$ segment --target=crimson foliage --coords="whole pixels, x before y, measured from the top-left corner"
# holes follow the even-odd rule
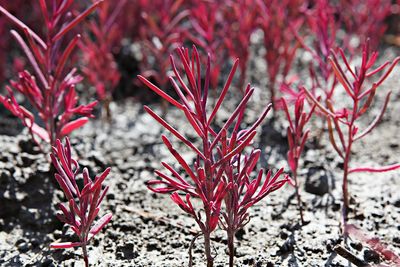
[[[170,0],[145,0],[140,4],[142,11],[141,15],[142,21],[139,30],[139,34],[143,52],[142,69],[146,69],[142,74],[147,78],[152,78],[164,89],[168,82],[167,76],[167,72],[169,65],[168,55],[176,48],[181,45],[183,28],[182,22],[189,15],[189,11],[185,9],[184,5],[185,1],[181,0],[176,1]],[[149,58],[149,56],[153,56],[153,61]]]
[[[226,96],[239,62],[237,58],[216,103],[210,113],[207,106],[209,91],[211,63],[208,55],[204,82],[201,78],[201,61],[195,46],[191,56],[188,49],[181,48],[177,50],[188,84],[184,82],[184,78],[171,55],[171,63],[175,77],[168,77],[179,98],[179,102],[142,76],[137,76],[143,83],[160,96],[185,114],[187,120],[193,128],[200,142],[198,145],[190,141],[186,137],[147,106],[145,110],[168,131],[197,155],[192,167],[173,145],[167,136],[162,136],[163,142],[185,172],[185,176],[166,162],[161,163],[171,174],[155,171],[162,180],[153,180],[146,183],[151,191],[158,193],[172,193],[171,199],[196,220],[205,240],[205,252],[208,266],[213,266],[213,258],[211,254],[210,235],[216,228],[220,220],[230,239],[230,263],[233,264],[233,243],[234,233],[246,224],[248,217],[247,209],[288,182],[288,177],[280,179],[283,169],[273,174],[269,172],[265,177],[263,170],[258,171],[257,179],[250,179],[250,175],[255,168],[260,154],[260,150],[250,149],[258,128],[272,106],[268,105],[256,121],[248,128],[240,129],[248,102],[255,89],[248,85],[243,98],[226,122],[218,131],[212,127],[215,118]],[[202,204],[202,209],[196,209],[192,202],[191,198],[198,198]],[[245,155],[246,148],[252,150],[249,154]],[[183,193],[185,198],[180,197],[179,193]],[[222,207],[225,200],[225,209]]]
[[[11,86],[6,87],[9,96],[0,96],[0,101],[13,115],[17,116],[28,129],[34,141],[39,145],[41,139],[47,143],[54,144],[55,140],[69,134],[74,130],[85,124],[92,115],[92,109],[96,105],[96,101],[86,105],[77,106],[78,98],[76,94],[75,87],[83,78],[77,74],[76,68],[71,68],[67,63],[81,35],[77,35],[67,42],[68,33],[90,14],[91,14],[102,1],[97,1],[87,9],[73,18],[71,18],[69,10],[74,1],[70,0],[61,1],[48,5],[45,0],[39,1],[44,23],[44,39],[0,5],[0,12],[8,18],[24,35],[25,39],[16,31],[12,29],[11,34],[20,46],[30,63],[34,73],[33,75],[27,70],[21,71],[18,76],[18,80],[10,82]],[[41,123],[35,118],[34,114],[18,103],[14,95],[15,91],[21,93],[39,115]],[[74,120],[76,116],[81,117]]]
[[[379,86],[384,82],[398,62],[400,62],[400,57],[398,57],[391,62],[386,62],[379,67],[373,68],[378,56],[378,52],[370,52],[368,41],[363,47],[361,65],[355,68],[352,68],[342,49],[339,49],[340,56],[344,64],[339,64],[338,57],[332,50],[329,60],[337,79],[343,88],[351,103],[351,107],[338,107],[337,103],[327,101],[327,107],[320,103],[305,87],[304,91],[309,99],[315,104],[321,112],[325,114],[328,123],[329,135],[330,141],[338,155],[343,159],[343,181],[342,185],[343,199],[343,228],[346,235],[346,226],[349,203],[348,186],[348,174],[358,172],[384,172],[400,168],[400,164],[396,164],[380,168],[372,167],[364,167],[350,168],[350,161],[352,153],[352,147],[353,143],[367,136],[378,124],[382,118],[386,110],[391,94],[390,90],[386,95],[385,100],[380,112],[372,122],[364,130],[360,131],[358,122],[363,115],[367,112],[374,100]],[[372,80],[372,84],[367,83]],[[384,73],[379,75],[382,71]]]
[[[86,31],[83,35],[82,41],[79,44],[82,51],[83,61],[85,65],[82,71],[88,78],[90,83],[95,86],[98,99],[103,102],[107,110],[107,115],[110,115],[108,108],[108,104],[112,99],[112,94],[119,82],[121,75],[118,69],[117,63],[114,57],[113,53],[117,53],[121,44],[120,43],[123,36],[122,28],[120,27],[118,19],[127,3],[127,0],[122,0],[116,4],[110,1],[105,1],[97,10],[97,18],[89,21],[84,25]]]
[[[303,212],[300,191],[299,193],[300,188],[297,173],[299,165],[299,160],[302,152],[303,152],[310,130],[305,128],[312,116],[315,108],[315,105],[312,106],[310,110],[306,110],[304,104],[306,103],[304,94],[299,94],[294,106],[294,114],[291,114],[286,101],[283,97],[282,99],[283,109],[285,113],[289,125],[287,128],[287,136],[289,148],[287,155],[287,159],[294,181],[294,183],[298,205],[300,215],[301,223],[304,224]],[[289,86],[284,84],[281,86]]]
[[[103,182],[110,172],[110,168],[108,168],[101,174],[97,176],[92,180],[89,175],[87,168],[82,171],[83,181],[83,189],[78,188],[77,180],[79,173],[79,163],[71,157],[71,145],[67,137],[65,147],[58,139],[51,155],[52,162],[57,171],[55,178],[63,191],[68,201],[67,204],[62,203],[58,204],[61,211],[57,216],[60,221],[70,226],[73,231],[79,238],[79,242],[54,243],[50,246],[57,249],[62,248],[82,247],[85,266],[88,266],[87,246],[94,236],[101,231],[104,227],[112,219],[112,214],[110,213],[104,215],[94,224],[95,219],[100,211],[100,205],[108,190],[108,186],[102,189]]]

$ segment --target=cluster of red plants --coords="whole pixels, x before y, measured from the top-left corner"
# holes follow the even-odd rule
[[[339,1],[335,3],[326,0],[310,1],[287,0],[281,1],[251,0],[229,1],[204,0],[154,1],[143,0],[139,1],[118,1],[118,5],[111,1],[106,0],[98,9],[94,19],[84,25],[83,41],[79,41],[82,55],[83,71],[89,82],[96,90],[98,100],[103,102],[108,117],[110,118],[109,103],[122,75],[116,56],[122,52],[123,40],[130,39],[139,45],[141,52],[139,66],[143,75],[163,87],[167,85],[167,73],[169,69],[168,55],[176,48],[189,40],[211,54],[212,60],[216,63],[212,71],[212,86],[216,89],[220,70],[226,66],[224,59],[227,55],[232,59],[241,58],[239,88],[243,91],[248,65],[250,38],[253,32],[260,28],[264,33],[265,58],[267,65],[268,86],[273,102],[278,99],[277,92],[281,82],[285,82],[299,46],[298,41],[294,37],[297,33],[299,41],[310,36],[315,37],[313,48],[319,71],[323,73],[324,80],[328,79],[330,66],[326,60],[330,50],[338,37],[335,33],[343,27],[346,32],[339,37],[348,49],[356,47],[368,37],[375,48],[378,44],[387,26],[386,20],[394,9],[390,1],[382,0],[357,1],[353,0]],[[23,4],[18,1],[3,1],[2,5],[13,13],[26,17],[26,9],[18,8]],[[29,9],[31,21],[41,20],[42,14],[39,5],[33,5],[33,9]],[[75,1],[67,1],[74,15],[83,5]],[[0,47],[6,48],[11,43],[4,32]],[[25,61],[18,57],[15,61],[16,66],[23,67]],[[7,20],[0,16],[0,25],[7,25]],[[1,49],[0,58],[6,59],[4,52],[8,49]],[[353,42],[353,38],[358,38],[359,42]],[[380,7],[371,10],[370,6]],[[132,16],[122,16],[129,13]],[[327,93],[331,91],[324,88]]]
[[[400,56],[375,68],[378,52],[371,53],[369,46],[376,47],[386,27],[384,20],[390,15],[391,3],[381,0],[331,2],[326,0],[308,1],[284,0],[199,1],[180,0],[134,1],[122,0],[115,4],[110,1],[96,0],[83,12],[78,12],[80,5],[71,0],[50,1],[39,0],[32,13],[43,21],[43,25],[30,27],[10,12],[18,13],[19,9],[10,2],[0,8],[0,29],[9,22],[17,28],[10,34],[19,45],[25,59],[15,61],[14,65],[18,78],[5,87],[7,96],[0,95],[0,102],[27,127],[34,142],[40,146],[44,142],[54,146],[51,158],[57,172],[54,177],[63,191],[68,203],[59,205],[61,212],[57,218],[69,225],[79,238],[79,242],[52,244],[53,248],[82,247],[85,265],[88,266],[87,244],[111,220],[112,214],[106,214],[94,224],[108,187],[102,188],[102,184],[109,173],[109,168],[92,180],[86,168],[80,175],[78,162],[72,158],[70,144],[67,137],[65,147],[60,140],[89,121],[97,101],[78,106],[78,96],[74,87],[84,79],[77,72],[78,61],[74,55],[75,47],[81,48],[84,75],[96,89],[97,99],[103,102],[109,118],[110,114],[108,105],[121,77],[116,56],[120,52],[127,29],[138,28],[130,37],[139,44],[142,52],[140,81],[170,104],[182,112],[198,139],[192,141],[148,107],[143,107],[151,116],[195,155],[193,163],[186,161],[177,147],[165,134],[160,138],[179,165],[179,169],[163,161],[166,172],[156,171],[158,178],[147,183],[149,189],[157,193],[170,194],[173,201],[196,221],[203,237],[207,266],[213,266],[212,243],[211,234],[219,227],[226,232],[230,266],[234,266],[235,234],[249,222],[249,208],[291,180],[280,167],[275,173],[256,168],[261,154],[254,141],[258,129],[273,106],[282,109],[288,123],[287,132],[288,146],[287,159],[296,193],[301,223],[304,224],[304,209],[301,197],[298,173],[302,154],[310,134],[308,124],[315,113],[327,126],[328,137],[338,155],[343,161],[343,232],[347,237],[347,217],[349,209],[348,175],[357,172],[381,172],[399,169],[399,163],[384,167],[364,167],[350,168],[353,143],[368,135],[382,119],[390,99],[390,92],[387,93],[380,113],[370,125],[361,131],[358,123],[372,105],[382,84],[400,60]],[[271,101],[253,124],[242,130],[247,106],[255,90],[249,85],[245,86],[250,50],[251,35],[258,29],[263,30],[268,82]],[[240,72],[237,86],[242,92],[242,99],[221,128],[216,128],[216,119],[232,84],[237,68]],[[298,75],[290,72],[300,50],[308,52],[314,58],[308,67],[311,86],[306,86],[307,80],[294,87]],[[228,61],[226,56],[235,60],[224,84],[220,87],[220,76]],[[180,46],[188,39],[207,53],[209,57],[201,57],[195,45],[192,52]],[[339,106],[342,102],[337,100],[338,88],[343,88],[351,106]],[[135,6],[138,19],[123,19],[121,14]],[[361,65],[353,68],[350,61],[359,52],[361,47]],[[15,92],[22,94],[33,110],[17,102]],[[175,49],[179,55],[179,65],[171,55]],[[358,36],[360,45],[352,46],[353,36]],[[168,81],[179,101],[168,92]],[[82,38],[76,31],[78,24],[83,26]],[[92,21],[83,21],[97,9]],[[214,90],[215,102],[211,103],[210,89]],[[371,13],[365,10],[372,6],[380,6]],[[79,176],[83,176],[83,187],[78,186]],[[9,40],[3,39],[0,46],[9,45]],[[346,32],[340,36],[339,31],[343,26]],[[6,60],[1,50],[0,59]],[[344,55],[347,49],[352,56]]]
[[[96,90],[98,100],[102,102],[105,108],[107,118],[112,117],[108,106],[112,99],[112,94],[119,82],[121,75],[119,72],[117,63],[114,54],[117,54],[120,46],[120,42],[123,36],[123,34],[119,26],[116,22],[127,2],[126,0],[122,0],[116,5],[110,1],[105,1],[97,10],[98,19],[91,20],[86,23],[82,40],[79,45],[82,51],[82,57],[84,65],[82,71]],[[94,0],[92,2],[97,2]]]
[[[213,257],[211,253],[211,240],[210,236],[220,222],[227,234],[229,253],[229,266],[234,266],[234,241],[235,233],[249,222],[248,209],[274,191],[279,189],[288,181],[288,177],[280,178],[283,172],[283,167],[274,174],[270,171],[265,175],[264,169],[257,170],[256,178],[250,178],[255,170],[260,154],[260,150],[253,148],[252,144],[258,127],[271,109],[269,104],[256,121],[249,128],[240,129],[246,107],[254,90],[248,85],[242,100],[220,130],[215,130],[212,125],[229,89],[240,60],[236,60],[217,101],[211,112],[207,112],[211,67],[210,54],[205,67],[204,82],[202,82],[202,75],[201,61],[195,46],[191,55],[187,49],[183,48],[177,49],[182,67],[189,83],[184,83],[184,78],[176,65],[171,55],[171,63],[176,81],[173,76],[168,77],[179,98],[179,102],[142,76],[137,76],[143,83],[171,104],[181,110],[201,141],[197,146],[147,106],[144,109],[158,122],[173,135],[196,154],[196,159],[192,166],[185,160],[167,137],[163,134],[162,139],[165,145],[179,164],[185,170],[186,176],[182,175],[168,163],[162,161],[162,165],[172,174],[155,171],[162,180],[152,180],[147,183],[149,189],[157,193],[172,193],[171,198],[180,207],[194,218],[200,229],[204,238],[205,252],[208,267],[213,267]],[[196,210],[192,204],[191,198],[198,198],[202,204],[202,210]],[[184,201],[179,193],[186,195]],[[249,148],[250,152],[246,153]]]

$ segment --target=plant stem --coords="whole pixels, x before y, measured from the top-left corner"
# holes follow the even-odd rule
[[[351,149],[353,141],[353,134],[352,136],[353,127],[355,119],[355,115],[353,117],[350,124],[348,132],[348,144],[346,148],[344,160],[344,164],[343,169],[344,169],[343,174],[342,188],[343,200],[342,214],[343,220],[343,234],[346,239],[347,236],[347,226],[346,228],[347,223],[349,206],[348,184],[349,165],[351,153]],[[354,103],[354,107],[353,110],[357,110],[357,103]]]
[[[202,234],[200,233],[196,235],[195,235],[192,240],[189,247],[189,262],[188,266],[191,267],[192,267],[193,263],[192,252],[196,239]]]
[[[83,256],[85,264],[85,267],[89,267],[89,264],[88,257],[86,244],[84,243],[82,246]]]
[[[300,193],[298,180],[297,176],[297,172],[295,169],[293,172],[293,176],[295,184],[295,191],[298,204],[298,207],[300,216],[301,224],[303,225],[305,224],[303,214],[302,203]]]
[[[234,240],[234,231],[230,230],[227,231],[228,237],[228,241],[229,259],[229,267],[233,267],[234,265],[234,257],[235,253]]]
[[[273,78],[270,82],[269,88],[271,101],[272,105],[272,120],[275,120],[276,116],[276,112],[275,110],[276,106],[275,91],[275,78]]]
[[[207,261],[207,267],[213,267],[213,258],[211,254],[211,244],[210,233],[208,232],[206,233],[204,233],[205,251],[205,253]]]
[[[347,236],[347,228],[346,230],[348,212],[349,206],[348,186],[348,169],[350,157],[351,149],[350,150],[350,145],[349,143],[349,147],[346,152],[344,160],[344,168],[342,185],[343,205],[342,207],[343,231],[344,236]]]

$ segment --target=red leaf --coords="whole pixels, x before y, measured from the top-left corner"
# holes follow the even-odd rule
[[[111,170],[111,169],[109,166],[100,176],[96,177],[93,185],[91,189],[92,192],[98,189],[101,185],[110,172]]]
[[[48,132],[46,130],[35,123],[34,122],[31,128],[32,132],[35,134],[39,137],[46,142],[50,142],[50,138]]]
[[[54,243],[50,244],[50,247],[54,249],[61,249],[70,248],[80,246],[83,244],[80,242],[66,242],[64,243]]]
[[[363,167],[353,168],[349,170],[349,173],[364,172],[385,172],[399,169],[400,168],[400,164],[395,164],[391,165],[382,167]]]
[[[112,218],[112,213],[108,213],[98,220],[96,224],[90,229],[90,234],[93,236],[90,239],[98,233],[105,225],[109,223]]]
[[[64,27],[52,38],[52,41],[55,42],[59,39],[69,31],[73,28],[84,19],[94,11],[104,0],[100,0],[96,2],[83,12],[77,16],[77,17]]]
[[[71,133],[73,131],[81,127],[86,124],[89,120],[87,117],[84,117],[77,119],[68,123],[63,126],[60,132],[60,136],[62,137],[67,135]]]

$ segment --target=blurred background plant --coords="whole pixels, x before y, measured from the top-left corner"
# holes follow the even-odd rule
[[[399,4],[389,0],[369,0],[365,1],[345,0],[334,2],[325,0],[309,1],[286,0],[282,1],[246,0],[235,1],[197,0],[162,1],[134,0],[113,1],[105,0],[103,6],[82,26],[83,34],[80,43],[81,57],[73,56],[81,65],[86,78],[86,87],[94,87],[98,100],[102,102],[106,117],[110,116],[109,104],[119,91],[126,95],[142,97],[143,93],[135,77],[139,72],[162,87],[167,87],[166,74],[169,70],[169,54],[177,47],[183,44],[193,43],[210,54],[215,65],[211,73],[211,86],[216,87],[219,82],[219,73],[229,65],[225,57],[241,58],[240,65],[239,89],[243,92],[249,63],[251,36],[261,30],[264,36],[265,59],[267,67],[268,90],[272,100],[280,99],[280,84],[294,78],[289,74],[292,64],[296,65],[308,50],[317,62],[310,65],[310,75],[328,100],[337,82],[326,59],[331,49],[336,49],[339,45],[349,51],[360,49],[360,45],[369,37],[371,45],[374,49],[386,41],[395,44],[400,30],[394,26],[399,14]],[[22,70],[27,62],[14,47],[8,31],[12,25],[4,16],[0,16],[0,32],[2,36],[0,43],[0,83],[13,76],[9,66]],[[41,12],[36,0],[23,1],[19,0],[12,1],[0,0],[0,4],[13,15],[24,18],[26,25],[32,25],[32,30],[40,30]],[[72,15],[93,0],[74,1]],[[151,94],[146,99],[154,98]]]

